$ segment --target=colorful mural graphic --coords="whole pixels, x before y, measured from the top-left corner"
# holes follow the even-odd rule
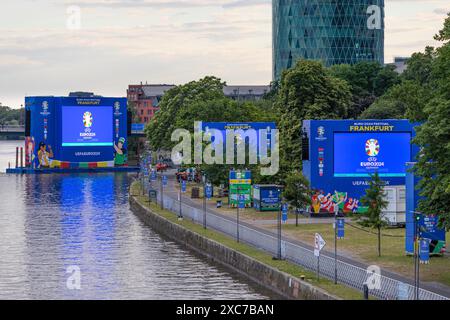
[[[335,214],[337,208],[339,208],[339,213],[348,214],[357,213],[361,213],[366,212],[367,208],[360,205],[360,200],[356,198],[348,197],[348,193],[335,191],[333,194],[329,193],[325,195],[325,192],[322,190],[314,190],[312,197],[311,212],[314,214],[328,213],[329,214]]]

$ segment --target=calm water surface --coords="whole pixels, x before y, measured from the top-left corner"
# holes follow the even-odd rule
[[[174,243],[163,238],[142,223],[129,209],[127,194],[130,179],[127,174],[40,175],[20,176],[0,174],[0,192],[2,199],[0,214],[0,299],[268,299],[268,293],[248,283],[242,278],[204,260]],[[69,290],[67,286],[67,269],[70,265],[79,267],[81,274],[81,290]],[[10,142],[0,142],[0,151],[14,144]],[[5,153],[0,153],[0,166],[5,162]]]

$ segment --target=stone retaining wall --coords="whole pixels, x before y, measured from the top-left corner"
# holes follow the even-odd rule
[[[338,298],[329,294],[325,291],[297,278],[291,276],[263,263],[214,241],[172,222],[157,214],[152,212],[149,208],[143,206],[134,197],[130,195],[130,203],[132,211],[143,219],[144,222],[158,232],[214,261],[219,263],[243,275],[249,279],[283,297],[290,299],[313,300],[336,300]]]

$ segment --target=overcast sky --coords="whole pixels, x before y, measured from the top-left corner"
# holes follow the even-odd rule
[[[128,84],[142,81],[150,83],[183,83],[209,75],[216,75],[231,84],[268,84],[271,80],[271,0],[64,0],[0,0],[0,103],[19,108],[25,95],[66,95],[71,91],[91,91],[104,96],[125,96]],[[450,6],[449,0],[386,0],[386,62],[392,61],[394,56],[408,56],[413,52],[422,50],[427,45],[435,45],[432,37],[441,27]],[[76,22],[67,11],[73,4],[81,8],[81,29],[76,29]],[[67,27],[67,23],[76,30],[72,30]]]

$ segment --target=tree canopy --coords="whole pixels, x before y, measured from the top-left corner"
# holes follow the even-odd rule
[[[421,147],[421,152],[414,170],[422,179],[419,184],[419,187],[422,198],[419,205],[419,210],[426,214],[438,214],[440,218],[440,224],[448,230],[450,230],[450,120],[450,13],[445,22],[444,27],[435,37],[435,39],[443,42],[443,46],[434,51],[429,78],[429,87],[433,89],[432,96],[421,112],[416,118],[424,121],[424,124],[417,129],[417,135],[414,142]]]
[[[383,67],[377,62],[362,61],[354,65],[342,64],[329,67],[329,73],[338,78],[345,80],[350,85],[352,96],[352,102],[347,113],[347,118],[356,119],[379,97],[386,93],[387,90],[400,82],[399,75],[394,71],[394,67],[389,65]]]
[[[19,109],[13,109],[7,106],[4,106],[0,105],[0,125],[19,125],[17,124],[23,125],[24,123],[24,110],[23,108]]]
[[[351,94],[350,87],[345,81],[329,74],[322,63],[315,61],[301,60],[291,69],[285,70],[282,75],[276,105],[278,116],[278,125],[280,132],[280,163],[281,173],[280,178],[285,177],[289,172],[301,170],[302,166],[301,161],[302,157],[301,142],[301,128],[302,120],[313,119],[341,119],[346,117],[348,109],[351,104]]]

